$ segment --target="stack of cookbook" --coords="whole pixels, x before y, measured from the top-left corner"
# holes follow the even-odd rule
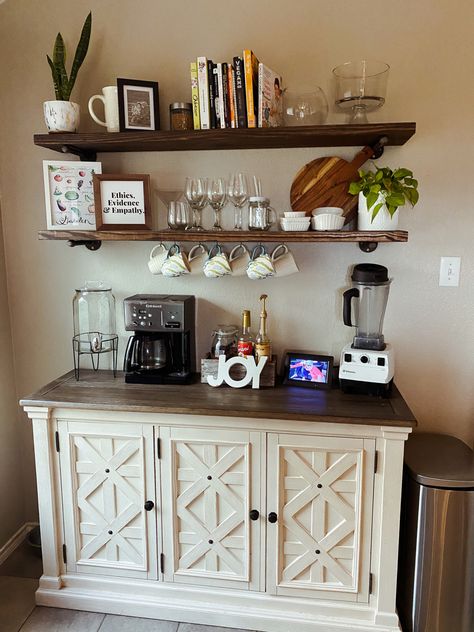
[[[283,125],[283,92],[281,76],[259,61],[252,50],[244,49],[242,56],[233,57],[232,63],[215,63],[205,57],[198,57],[196,61],[190,63],[193,112],[194,129],[275,127]]]

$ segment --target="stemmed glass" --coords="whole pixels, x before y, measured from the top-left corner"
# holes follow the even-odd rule
[[[234,230],[242,230],[242,209],[248,200],[249,191],[247,178],[245,174],[241,173],[235,173],[230,176],[228,191],[228,197],[234,207]]]
[[[186,228],[186,230],[195,231],[201,231],[205,230],[201,224],[201,214],[203,209],[207,203],[207,178],[193,178],[187,177],[185,185],[185,196],[192,210],[193,218],[192,226]]]
[[[226,202],[227,193],[226,190],[226,182],[224,178],[216,178],[209,181],[208,192],[208,201],[214,211],[215,220],[212,230],[218,231],[222,231],[221,220],[221,211]]]

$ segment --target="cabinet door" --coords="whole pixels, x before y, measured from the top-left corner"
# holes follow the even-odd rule
[[[64,525],[68,572],[103,574],[155,579],[157,575],[157,551],[156,506],[153,455],[153,427],[139,424],[115,423],[92,423],[59,421],[58,426],[60,441],[60,462]],[[144,509],[145,502],[151,500],[155,505],[149,512]]]
[[[250,510],[262,511],[260,505],[262,473],[261,469],[262,437],[259,433],[213,429],[184,429],[160,428],[162,461],[163,501],[163,513],[164,545],[164,579],[168,581],[245,589],[259,590],[260,566],[262,557],[260,553],[261,531],[264,516],[252,521],[249,516]]]
[[[375,441],[355,438],[282,435],[271,434],[268,439],[268,486],[267,511],[277,513],[277,522],[267,522],[267,553],[268,591],[273,594],[316,597],[357,601],[368,601],[368,594],[373,476]]]

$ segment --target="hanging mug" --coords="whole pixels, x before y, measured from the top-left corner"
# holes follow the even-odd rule
[[[149,269],[151,273],[156,275],[162,273],[162,266],[167,257],[168,252],[164,244],[160,243],[153,248],[150,254],[148,265]]]
[[[299,271],[298,267],[292,253],[285,244],[280,244],[272,251],[271,257],[275,270],[276,276],[281,277],[293,274]]]
[[[118,100],[118,90],[116,86],[107,86],[102,89],[102,95],[94,95],[89,99],[88,106],[89,112],[93,120],[100,125],[107,128],[108,132],[120,132],[119,123]],[[105,117],[105,121],[98,118],[93,109],[93,104],[95,100],[103,101]]]
[[[204,245],[200,243],[198,243],[191,248],[188,254],[188,261],[190,266],[191,274],[194,275],[201,274],[203,270],[203,265],[208,256],[208,251]]]
[[[163,263],[161,270],[164,277],[177,277],[190,272],[190,269],[186,254],[182,252],[178,244],[175,244],[168,250],[167,257]]]
[[[222,251],[221,245],[217,244],[210,250],[208,258],[203,267],[203,271],[206,277],[211,278],[216,278],[231,274],[231,268],[226,253]]]
[[[245,245],[241,243],[233,248],[229,256],[229,261],[233,276],[241,276],[245,275],[250,259],[250,254]]]
[[[275,274],[275,269],[271,257],[268,255],[264,246],[260,244],[253,249],[251,259],[248,264],[247,269],[247,276],[253,280],[258,280],[266,278]]]

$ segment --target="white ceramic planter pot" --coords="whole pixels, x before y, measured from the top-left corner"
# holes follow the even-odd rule
[[[399,208],[391,218],[385,203],[380,209],[374,220],[372,221],[373,206],[369,211],[367,208],[367,200],[363,193],[359,193],[358,208],[358,230],[365,231],[386,231],[397,230],[399,217]],[[384,201],[383,195],[379,197],[376,203],[377,204]]]
[[[44,114],[45,122],[49,132],[76,132],[79,126],[80,118],[80,109],[78,104],[68,101],[54,100],[56,101],[48,101],[44,102]]]

